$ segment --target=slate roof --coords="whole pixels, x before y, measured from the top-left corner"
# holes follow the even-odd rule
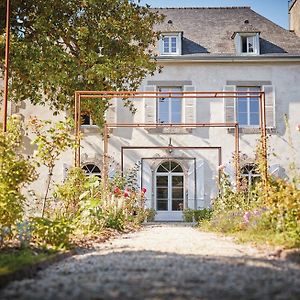
[[[179,31],[183,32],[182,49],[182,55],[191,56],[236,56],[234,40],[232,38],[234,32],[248,31],[250,27],[260,32],[260,45],[261,55],[266,56],[270,55],[287,56],[300,55],[300,38],[252,10],[250,7],[232,7],[206,8],[197,7],[193,8],[153,8],[153,10],[158,11],[166,16],[165,21],[154,29],[162,32]]]

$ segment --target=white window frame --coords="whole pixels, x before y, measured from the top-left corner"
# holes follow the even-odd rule
[[[166,123],[161,123],[160,120],[160,102],[159,104],[160,98],[157,99],[157,104],[156,115],[157,123],[166,124],[172,124],[172,115],[173,115],[172,111],[172,107],[171,102],[169,102],[168,113],[168,122]],[[177,93],[175,92],[182,92],[183,88],[179,86],[167,87],[165,87],[161,86],[163,87],[158,87],[158,91],[161,92],[171,92],[175,94]],[[180,122],[178,123],[182,123],[183,121],[183,109],[184,103],[181,98],[181,105],[180,118]],[[172,89],[178,89],[178,91],[172,91]],[[173,99],[171,98],[166,98],[169,99]],[[175,98],[178,99],[180,98]]]
[[[235,39],[236,49],[237,54],[242,55],[259,55],[260,53],[260,46],[259,33],[236,33]],[[245,38],[247,39],[247,51],[245,52],[243,52],[243,45],[242,41],[244,37]],[[250,39],[251,37],[253,44],[253,52],[249,52],[249,43],[248,39]]]
[[[177,32],[173,33],[162,33],[159,42],[159,54],[162,55],[172,56],[175,55],[181,55],[182,53],[182,41],[181,43],[182,37],[182,33],[180,32]],[[172,52],[172,38],[175,38],[176,42],[176,51],[174,52]],[[164,42],[164,38],[168,38],[169,39],[168,46],[168,51],[165,51]]]
[[[87,176],[96,176],[100,178],[102,177],[101,173],[101,169],[98,165],[92,162],[88,162],[90,163],[86,163],[80,167],[85,171],[86,175]],[[92,170],[88,170],[88,173],[87,170],[85,168],[89,165],[93,165],[93,166]],[[95,168],[98,168],[100,171],[100,172],[93,172]]]
[[[98,127],[96,124],[94,124],[90,114],[86,113],[82,113],[82,115],[89,115],[90,120],[90,124],[81,124],[82,129],[83,128]]]
[[[238,125],[242,128],[259,128],[260,126],[260,122],[259,120],[258,124],[250,124],[250,102],[251,98],[244,98],[242,99],[247,99],[247,124],[240,124]],[[248,92],[250,92],[249,89],[257,88],[259,90],[256,92],[260,92],[261,91],[261,87],[259,86],[236,86],[236,90],[238,93],[240,88],[247,89]],[[238,106],[238,96],[235,101],[236,101],[235,106],[235,119],[237,123],[238,121],[238,113],[239,115]],[[258,108],[258,114],[260,118],[260,108],[259,106]],[[259,97],[258,98],[259,105],[260,106]]]

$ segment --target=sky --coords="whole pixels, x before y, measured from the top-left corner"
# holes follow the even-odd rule
[[[288,0],[142,0],[139,3],[143,5],[148,4],[152,7],[213,7],[236,6],[250,6],[253,10],[274,22],[275,23],[288,30]]]

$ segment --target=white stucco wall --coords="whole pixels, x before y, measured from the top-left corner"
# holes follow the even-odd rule
[[[152,77],[144,80],[141,90],[147,85],[148,80],[155,81],[191,81],[197,91],[222,91],[228,81],[269,81],[275,87],[276,99],[276,133],[270,135],[268,141],[270,152],[277,154],[269,156],[269,165],[280,164],[288,174],[289,164],[293,162],[300,166],[300,156],[289,145],[289,136],[284,119],[284,114],[289,119],[291,137],[295,150],[300,148],[300,132],[295,131],[296,125],[300,123],[300,62],[258,63],[207,63],[195,61],[191,63],[165,63],[163,72]],[[222,146],[222,159],[225,164],[231,160],[234,149],[234,135],[225,129],[219,128],[194,128],[190,134],[164,134],[152,133],[146,130],[140,129],[113,129],[110,135],[109,144],[109,155],[111,156],[112,168],[118,169],[121,159],[120,146],[167,146],[171,137],[173,146]],[[194,158],[198,161],[205,161],[203,174],[204,190],[196,205],[196,208],[209,206],[211,198],[215,196],[216,190],[216,181],[218,161],[216,151],[176,150],[170,155],[175,157],[182,156]],[[101,168],[102,154],[102,139],[97,129],[84,129],[84,137],[82,141],[82,162],[96,162]],[[224,122],[224,110],[223,99],[197,101],[197,122]],[[134,102],[138,112],[134,116],[119,103],[117,110],[117,122],[144,123],[144,99],[139,99]],[[155,150],[125,150],[124,155],[124,165],[126,169],[131,167],[142,158],[157,156],[167,156],[167,151]],[[241,152],[254,160],[258,134],[240,134],[240,148]],[[29,104],[21,106],[19,111],[26,119],[32,114],[44,119],[59,119],[64,118],[64,114],[54,118],[46,107],[34,107]],[[147,206],[153,205],[154,187],[151,181],[151,164],[153,169],[153,162],[145,161],[144,170],[148,172],[142,183],[147,189]],[[54,177],[55,181],[61,181],[63,177],[63,169],[65,165],[73,165],[73,156],[70,151],[63,155],[56,168]],[[39,182],[35,183],[33,187],[39,191],[43,189],[46,177],[42,176]],[[26,141],[26,154],[32,153],[33,149],[29,144],[31,137]],[[186,195],[189,200],[189,206],[193,205],[191,198],[192,193]],[[187,188],[191,184],[186,181],[185,184]]]

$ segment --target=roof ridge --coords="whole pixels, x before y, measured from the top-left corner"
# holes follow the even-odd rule
[[[181,10],[190,9],[251,9],[251,7],[249,6],[226,6],[224,7],[149,7],[152,9],[177,9]]]

